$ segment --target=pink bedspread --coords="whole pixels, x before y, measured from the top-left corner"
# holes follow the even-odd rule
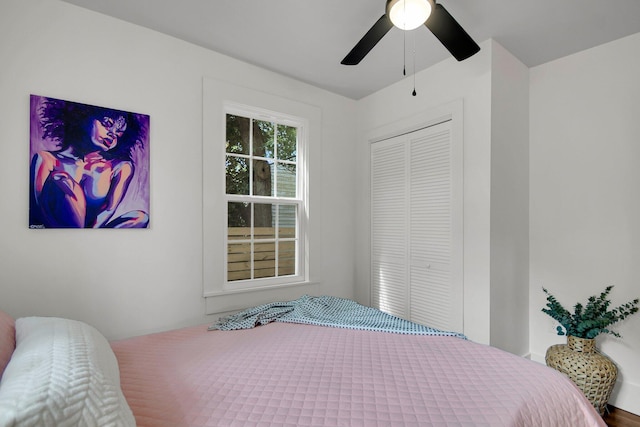
[[[561,374],[547,367],[490,347],[450,337],[415,336],[283,323],[273,323],[255,329],[235,331],[208,331],[202,326],[139,337],[111,343],[120,365],[122,388],[139,426],[414,426],[420,425],[449,426],[606,426],[601,418],[575,386]]]

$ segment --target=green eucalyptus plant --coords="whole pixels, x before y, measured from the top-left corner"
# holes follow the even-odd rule
[[[547,295],[547,302],[546,307],[541,310],[560,323],[557,329],[558,335],[568,335],[580,338],[592,339],[602,333],[607,333],[617,337],[621,337],[619,333],[611,330],[608,327],[613,324],[624,319],[628,316],[637,312],[639,300],[638,298],[610,310],[611,300],[607,297],[614,286],[609,286],[598,296],[591,296],[585,306],[580,303],[575,304],[573,314],[564,308],[557,300],[547,289],[543,288],[544,293]]]

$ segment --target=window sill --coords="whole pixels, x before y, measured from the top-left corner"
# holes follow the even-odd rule
[[[214,314],[240,310],[251,307],[276,301],[283,301],[295,299],[306,294],[316,294],[319,288],[319,282],[314,282],[307,281],[303,282],[299,282],[275,285],[267,287],[260,287],[211,292],[204,293],[205,301],[206,314]]]

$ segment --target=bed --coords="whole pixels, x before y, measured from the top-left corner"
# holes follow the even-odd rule
[[[0,426],[26,425],[203,426],[600,426],[606,426],[592,405],[565,376],[547,367],[492,347],[472,342],[459,334],[422,331],[421,326],[370,323],[362,318],[334,321],[330,313],[301,320],[280,303],[252,310],[217,324],[196,326],[108,343],[94,328],[81,322],[55,318],[21,318],[16,321],[0,313]]]

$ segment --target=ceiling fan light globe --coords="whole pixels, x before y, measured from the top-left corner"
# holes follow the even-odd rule
[[[392,23],[397,27],[403,30],[412,30],[424,24],[430,15],[433,7],[432,0],[387,0],[386,10],[387,14]]]

